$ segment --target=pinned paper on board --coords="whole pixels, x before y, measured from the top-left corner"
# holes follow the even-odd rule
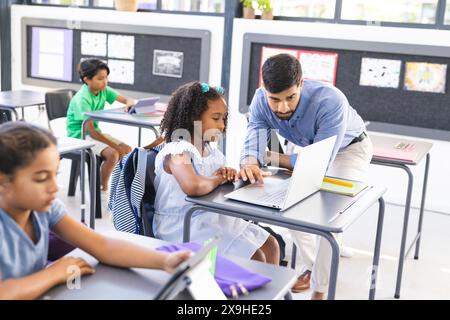
[[[333,85],[335,85],[338,59],[338,54],[331,52],[312,51],[304,50],[298,50],[286,48],[262,47],[261,52],[260,77],[259,82],[259,86],[262,86],[263,82],[262,77],[262,67],[266,60],[271,57],[280,54],[290,54],[299,60],[301,64],[304,79],[314,80]]]
[[[338,55],[337,53],[320,52],[310,51],[303,51],[299,51],[300,62],[302,67],[303,75],[305,79],[315,80],[333,85],[335,86]]]
[[[386,59],[366,58],[362,58],[361,66],[360,81],[360,86],[369,86],[389,88],[398,88],[400,79],[401,65],[401,60]]]
[[[407,62],[406,65],[405,78],[404,89],[408,91],[416,91],[438,93],[445,93],[446,86],[447,68],[447,64],[438,64],[418,62]]]
[[[166,77],[182,78],[183,74],[184,53],[182,52],[162,50],[154,50],[153,65],[153,69],[152,71],[153,75],[165,76]]]
[[[108,60],[108,64],[110,71],[108,78],[110,82],[116,83],[129,84],[134,84],[134,79],[135,65],[134,61],[110,59]]]
[[[110,34],[108,37],[108,58],[128,59],[132,60],[134,59],[135,41],[135,36],[116,35]]]
[[[89,32],[81,32],[81,54],[89,56],[106,56],[107,52],[107,33]]]

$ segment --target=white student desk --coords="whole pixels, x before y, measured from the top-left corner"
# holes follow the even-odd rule
[[[94,143],[89,141],[74,138],[66,137],[59,137],[57,140],[57,147],[60,154],[62,154],[77,151],[81,151],[83,156],[85,151],[89,154],[90,164],[90,226],[93,230],[95,227],[95,223],[96,187],[95,189],[96,183],[97,175],[96,168],[96,157],[91,149],[94,145]],[[80,172],[81,178],[80,177],[81,197],[81,222],[84,223],[85,221],[85,191],[84,168],[85,162],[81,160],[80,164],[81,168]]]
[[[422,141],[391,137],[385,136],[371,132],[369,135],[372,141],[374,149],[384,150],[388,150],[394,158],[396,152],[400,158],[403,151],[393,148],[399,141],[409,143],[415,144],[415,148],[410,152],[414,152],[414,159],[410,160],[397,159],[393,158],[387,158],[374,155],[371,162],[372,164],[392,167],[404,170],[408,176],[408,181],[402,234],[396,285],[395,294],[395,298],[400,298],[400,292],[404,261],[410,252],[414,245],[416,245],[414,259],[418,260],[419,256],[420,244],[422,233],[423,216],[425,205],[428,175],[430,160],[430,156],[429,152],[432,147],[432,143]],[[406,248],[407,235],[410,211],[413,185],[413,176],[409,166],[415,166],[419,164],[426,156],[424,179],[422,187],[422,195],[418,227],[418,231],[408,250]]]
[[[72,251],[68,256],[81,257],[93,266],[96,270],[95,274],[90,276],[82,277],[80,282],[81,288],[72,290],[68,289],[66,285],[61,285],[52,289],[43,295],[40,299],[71,300],[92,300],[103,299],[114,300],[118,299],[123,300],[133,299],[140,300],[149,300],[153,299],[158,291],[166,282],[171,275],[161,270],[143,269],[134,268],[128,269],[117,268],[98,263],[96,259],[79,249]],[[273,280],[264,286],[253,291],[247,296],[240,296],[239,299],[246,300],[264,300],[281,299],[286,295],[290,296],[290,288],[295,284],[297,276],[294,270],[250,260],[227,256],[231,260],[248,269],[271,278]],[[132,241],[137,244],[150,248],[155,248],[169,243],[156,239],[133,234],[116,231],[105,232],[106,236]]]
[[[83,122],[82,131],[82,136],[84,140],[86,133],[86,128],[85,128],[87,120],[93,120],[112,123],[130,126],[134,126],[139,128],[138,142],[138,146],[142,145],[141,144],[141,128],[146,128],[151,130],[155,135],[155,137],[159,137],[159,133],[156,127],[160,126],[162,116],[146,116],[142,114],[130,114],[124,111],[123,112],[124,108],[120,108],[116,109],[113,109],[91,112],[84,113],[85,119]]]
[[[370,207],[377,202],[379,202],[378,220],[373,261],[373,266],[369,299],[374,299],[375,294],[377,270],[379,262],[380,250],[384,213],[384,201],[382,197],[386,191],[386,187],[370,186],[354,198],[336,194],[320,191],[310,196],[284,212],[278,210],[227,199],[224,195],[242,186],[242,182],[235,184],[224,184],[211,193],[201,197],[189,197],[185,199],[195,205],[185,214],[183,241],[187,242],[190,238],[190,220],[195,211],[202,210],[208,211],[253,221],[260,222],[318,235],[323,237],[330,243],[332,250],[330,280],[328,292],[328,299],[335,299],[340,250],[333,233],[341,233],[359,218]],[[279,179],[287,179],[287,175],[275,170],[275,177]]]
[[[25,90],[15,90],[11,91],[0,91],[0,110],[6,110],[12,112],[15,116],[15,120],[19,120],[19,116],[17,111],[18,107],[22,109],[22,118],[24,118],[24,107],[45,105],[45,93],[37,91]]]

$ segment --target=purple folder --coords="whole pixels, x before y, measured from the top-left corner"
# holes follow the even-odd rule
[[[270,282],[272,280],[265,276],[252,272],[225,258],[217,254],[215,273],[214,278],[223,292],[228,298],[233,296],[232,289],[236,289],[238,293],[245,294],[245,290],[249,292],[254,290]],[[201,245],[194,243],[184,243],[182,244],[168,245],[157,248],[157,250],[169,252],[174,252],[182,250],[198,251],[201,247]]]

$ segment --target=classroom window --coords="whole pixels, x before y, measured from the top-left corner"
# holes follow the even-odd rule
[[[447,1],[446,5],[445,14],[445,18],[444,23],[446,24],[450,24],[450,1]]]
[[[335,14],[335,8],[336,0],[279,0],[273,2],[274,11],[274,15],[278,16],[295,17],[321,18],[326,19],[333,19]]]
[[[39,4],[49,4],[53,5],[70,6],[89,6],[89,0],[32,0],[32,3]]]
[[[219,13],[223,13],[225,5],[225,0],[162,0],[162,10],[177,11],[187,11],[198,12]]]
[[[94,0],[93,5],[93,6],[98,7],[114,7],[114,0]]]
[[[139,2],[138,9],[147,10],[156,10],[157,8],[157,0],[140,0]],[[114,0],[94,0],[93,5],[93,6],[97,7],[101,7],[110,8],[114,7]]]
[[[341,18],[344,20],[380,21],[386,22],[407,23],[435,24],[436,19],[437,6],[438,0],[379,0],[375,1],[371,0],[342,0],[342,11]]]

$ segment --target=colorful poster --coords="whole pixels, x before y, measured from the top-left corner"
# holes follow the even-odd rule
[[[368,86],[388,88],[398,88],[400,79],[401,65],[401,60],[386,59],[382,59],[370,58],[364,57],[366,58],[362,58],[361,66],[360,81],[360,86]]]
[[[338,54],[336,53],[323,52],[315,51],[299,50],[284,48],[263,47],[261,53],[260,75],[259,80],[259,86],[262,86],[262,67],[264,63],[268,58],[281,53],[289,54],[297,58],[300,62],[302,67],[303,77],[305,79],[315,80],[334,85],[336,80],[336,74],[338,58]]]
[[[299,55],[303,73],[303,78],[306,79],[314,80],[333,85],[335,85],[338,56],[338,54],[336,53],[309,51],[300,50]]]
[[[418,62],[407,62],[406,65],[404,89],[408,91],[416,91],[438,93],[445,93],[446,86],[447,68],[447,64],[437,64]]]

